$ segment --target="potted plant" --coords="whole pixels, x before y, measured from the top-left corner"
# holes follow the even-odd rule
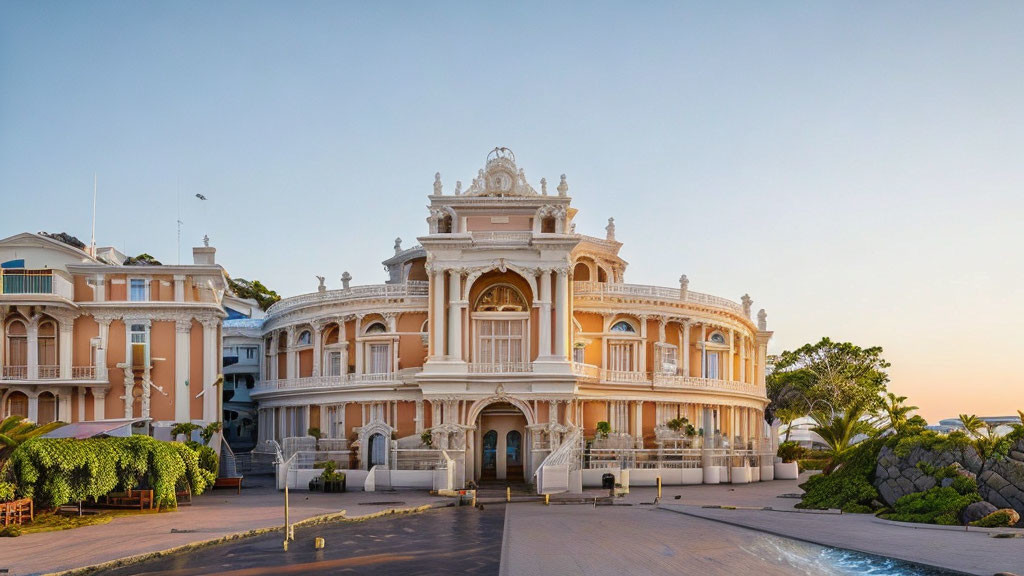
[[[599,421],[596,426],[596,433],[598,437],[603,438],[607,438],[611,432],[611,427],[609,422],[605,421]]]
[[[344,472],[336,472],[336,465],[334,461],[329,460],[322,463],[317,463],[315,466],[324,470],[320,476],[310,481],[309,487],[310,491],[321,490],[326,493],[340,493],[346,491],[345,484],[346,476]]]
[[[796,441],[788,441],[780,444],[777,454],[776,462],[774,464],[774,479],[797,479],[799,475],[798,461],[805,451]]]
[[[421,434],[420,438],[422,444],[428,447],[432,447],[432,434],[430,428],[424,430]]]

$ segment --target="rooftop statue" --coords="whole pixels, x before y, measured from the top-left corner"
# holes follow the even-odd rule
[[[442,187],[441,176],[439,172],[436,172],[433,187],[434,191],[434,195],[443,195]]]
[[[745,293],[741,299],[742,306],[743,306],[744,313],[749,319],[751,316],[751,308],[753,301],[749,295]]]
[[[765,309],[761,309],[758,313],[758,330],[763,331],[767,331],[767,315]]]
[[[611,241],[615,241],[615,229],[614,218],[610,217],[608,220],[608,224],[605,229],[606,231],[606,239]]]
[[[351,274],[347,271],[345,271],[342,276],[341,279],[343,285],[343,289],[348,290],[352,278]]]
[[[454,191],[455,196],[459,196],[461,195],[461,191],[462,185],[461,181],[456,181],[455,192]]]
[[[318,292],[325,292],[326,290],[325,282],[325,278],[326,277],[317,275],[318,276],[314,276],[319,280]]]
[[[559,192],[559,196],[566,196],[569,188],[567,182],[565,173],[560,176],[560,183],[557,188],[558,192]]]
[[[542,192],[542,195],[546,196],[548,195],[547,188],[547,182],[545,178],[543,178],[540,180]]]

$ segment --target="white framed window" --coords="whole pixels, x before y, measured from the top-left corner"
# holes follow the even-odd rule
[[[585,348],[581,346],[573,347],[573,362],[580,364],[585,364]]]
[[[137,302],[149,300],[148,284],[145,278],[132,278],[128,280],[129,290],[129,301]]]
[[[369,343],[367,353],[369,357],[368,368],[367,373],[376,374],[385,374],[391,372],[391,347],[390,343]]]
[[[131,362],[133,366],[146,366],[149,362],[149,325],[134,323],[129,325],[129,339],[131,354]]]
[[[477,329],[477,361],[486,364],[501,364],[525,362],[525,340],[526,318],[515,318],[513,319],[476,319]]]
[[[705,352],[705,372],[704,377],[711,379],[720,379],[719,366],[720,354],[717,352]]]
[[[609,357],[607,364],[608,370],[624,372],[631,372],[637,369],[638,362],[637,353],[638,347],[636,342],[630,341],[624,342],[610,342],[608,346]]]
[[[246,347],[245,350],[246,359],[254,359],[256,355],[257,349],[256,347]]]
[[[327,376],[341,376],[341,351],[329,351],[327,354]]]
[[[676,374],[678,367],[678,353],[677,349],[674,345],[662,344],[657,346],[657,348],[660,359],[659,365],[662,373],[671,374]]]

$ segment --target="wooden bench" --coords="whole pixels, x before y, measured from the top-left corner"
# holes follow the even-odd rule
[[[24,524],[26,516],[30,523],[34,518],[34,507],[32,499],[28,498],[16,500],[10,502],[0,503],[0,516],[3,526],[7,526],[14,523],[19,524]]]
[[[243,477],[234,477],[232,478],[216,478],[213,488],[235,488],[239,495],[242,485]]]
[[[132,490],[122,493],[112,493],[108,494],[103,497],[103,505],[108,507],[121,508],[137,508],[141,511],[154,508],[154,495],[153,490]]]

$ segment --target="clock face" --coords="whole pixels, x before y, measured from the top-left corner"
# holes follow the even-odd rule
[[[491,175],[489,181],[490,186],[488,187],[493,191],[508,192],[512,189],[512,185],[513,181],[511,175],[505,172],[498,172]]]

